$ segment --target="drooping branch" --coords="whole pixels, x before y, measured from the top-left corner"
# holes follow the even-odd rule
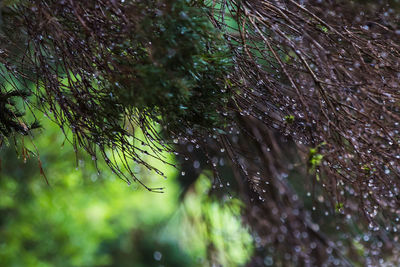
[[[33,82],[36,88],[22,88],[34,92],[37,101],[30,104],[56,121],[68,137],[72,130],[72,145],[85,149],[95,161],[100,155],[117,175],[129,182],[131,178],[141,183],[130,168],[133,161],[163,176],[162,172],[141,158],[145,153],[166,164],[171,164],[161,157],[160,151],[173,152],[173,140],[181,136],[195,140],[196,136],[205,134],[214,128],[219,128],[225,120],[218,111],[224,108],[228,94],[225,83],[225,78],[231,65],[227,54],[227,49],[219,35],[208,21],[203,9],[188,6],[184,1],[131,1],[121,2],[97,1],[38,1],[22,1],[5,9],[3,20],[5,30],[14,25],[14,30],[4,32],[3,54],[10,55],[1,61],[6,75],[13,75],[16,80],[24,78],[20,83],[6,85],[21,91],[21,87],[29,87],[25,81]],[[13,38],[15,32],[21,33],[25,38]],[[140,131],[144,137],[137,137]]]

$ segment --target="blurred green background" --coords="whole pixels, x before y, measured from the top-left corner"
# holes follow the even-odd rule
[[[96,170],[94,163],[82,151],[77,154],[56,125],[43,116],[40,122],[43,128],[35,133],[33,145],[29,137],[17,140],[17,145],[3,146],[0,151],[1,166],[0,177],[0,266],[158,266],[207,266],[214,262],[218,262],[224,266],[243,266],[253,253],[253,242],[248,230],[242,226],[240,215],[241,203],[235,198],[226,197],[221,201],[209,196],[209,191],[211,184],[204,174],[200,176],[195,185],[186,193],[184,198],[179,198],[182,191],[177,179],[179,171],[169,166],[159,166],[162,171],[167,174],[168,179],[148,173],[138,165],[135,170],[147,185],[165,187],[164,193],[152,193],[135,183],[129,185],[112,174],[102,162],[98,162],[100,173]],[[35,153],[39,151],[39,156],[45,175],[41,174],[38,157],[31,156],[27,157],[21,146],[22,142]],[[175,161],[172,155],[165,155],[171,162]]]

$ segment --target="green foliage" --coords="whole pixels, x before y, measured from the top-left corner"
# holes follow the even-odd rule
[[[328,32],[328,28],[326,26],[319,24],[317,24],[316,27],[323,32],[326,33]]]
[[[320,165],[323,158],[323,155],[317,153],[315,149],[310,149],[310,161],[309,161],[311,165],[314,169]]]
[[[11,6],[19,3],[21,1],[19,0],[3,0],[0,4],[0,8],[5,7]]]
[[[180,128],[183,124],[193,128],[202,127],[209,129],[215,126],[220,127],[221,122],[216,111],[226,105],[228,95],[224,89],[225,85],[225,77],[232,65],[229,58],[228,49],[222,38],[208,20],[203,9],[188,6],[186,1],[167,1],[168,9],[157,9],[158,2],[145,1],[137,8],[155,10],[154,12],[147,12],[135,29],[135,36],[132,40],[116,43],[112,51],[112,60],[130,71],[113,77],[118,88],[115,93],[125,107],[134,107],[142,111],[146,110],[155,117],[162,116],[164,121],[173,129]],[[125,52],[133,49],[138,54],[132,58]]]
[[[6,138],[16,134],[27,135],[30,130],[38,128],[40,125],[36,121],[28,125],[24,123],[23,118],[24,114],[18,106],[17,100],[23,100],[30,96],[28,92],[17,91],[15,90],[3,91],[1,87],[0,88],[0,145]]]
[[[284,117],[284,120],[288,123],[293,123],[295,118],[293,115],[288,115]]]
[[[162,181],[140,165],[136,165],[134,169],[143,180],[150,184],[161,184],[169,188],[165,194],[150,194],[136,183],[129,186],[115,179],[111,172],[103,163],[99,161],[99,168],[103,171],[98,175],[92,160],[84,156],[79,156],[76,170],[73,166],[75,155],[73,148],[58,130],[56,125],[51,125],[44,120],[47,136],[35,136],[35,142],[41,154],[40,158],[49,180],[50,186],[40,176],[36,158],[27,158],[26,163],[16,158],[12,149],[4,147],[0,154],[3,160],[0,180],[0,266],[7,266],[127,266],[203,266],[208,264],[206,253],[209,242],[216,242],[220,259],[235,266],[246,261],[251,253],[251,238],[240,222],[240,202],[231,205],[233,209],[228,209],[228,205],[222,206],[208,199],[206,192],[211,185],[201,178],[196,188],[202,188],[192,193],[181,207],[179,203],[179,188],[176,179],[177,171],[173,167],[157,162],[148,155],[146,160],[163,170],[170,179]],[[206,224],[202,219],[202,213],[206,214],[212,236],[203,231]],[[229,227],[222,226],[222,222],[229,222]],[[172,155],[163,154],[173,162]],[[29,149],[33,149],[30,144],[25,144]]]
[[[190,239],[195,238],[199,238],[199,244],[208,244],[208,257],[214,257],[214,262],[217,262],[223,266],[243,266],[253,253],[253,242],[248,229],[241,227],[240,218],[243,203],[237,199],[225,197],[222,204],[213,200],[208,193],[212,185],[208,177],[203,174],[197,179],[193,192],[189,193],[185,200],[185,204],[187,208],[187,213],[190,221],[195,222],[194,230],[197,234],[193,233],[186,238]],[[201,250],[201,246],[196,249]]]
[[[335,211],[338,213],[342,212],[344,205],[343,203],[339,202],[337,202],[335,206]]]
[[[321,164],[324,157],[321,153],[318,152],[321,147],[327,144],[325,143],[327,142],[322,142],[322,143],[315,147],[316,148],[311,148],[309,149],[308,160],[308,165],[310,173],[314,173],[316,170]]]

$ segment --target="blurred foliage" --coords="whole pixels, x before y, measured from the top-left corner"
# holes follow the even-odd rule
[[[242,227],[240,221],[240,202],[228,199],[220,205],[206,195],[211,185],[205,177],[200,178],[182,204],[179,199],[179,186],[175,178],[177,174],[175,169],[169,166],[159,166],[170,179],[161,181],[160,177],[152,175],[139,166],[135,168],[139,176],[151,184],[162,184],[169,189],[164,194],[150,193],[135,183],[130,186],[111,175],[111,171],[100,163],[98,167],[102,172],[98,174],[93,162],[78,151],[77,168],[73,167],[75,153],[72,146],[58,130],[57,126],[44,121],[47,135],[40,136],[40,132],[36,131],[35,144],[40,152],[40,161],[50,185],[49,187],[41,176],[37,157],[24,158],[28,155],[19,148],[15,151],[8,146],[1,149],[0,198],[0,266],[205,266],[217,261],[226,266],[237,266],[245,263],[252,253],[252,242],[247,230]],[[210,259],[206,256],[210,249],[214,250],[215,259]],[[24,147],[34,149],[26,137]]]

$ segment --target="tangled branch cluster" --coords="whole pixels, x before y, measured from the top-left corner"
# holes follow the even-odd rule
[[[399,199],[400,154],[399,123],[400,33],[398,29],[399,16],[389,6],[381,5],[361,9],[354,3],[335,1],[335,5],[320,1],[309,1],[305,4],[290,0],[286,1],[219,1],[219,5],[215,5],[211,18],[216,26],[224,32],[234,54],[236,84],[242,89],[236,100],[241,116],[253,121],[244,128],[252,129],[259,146],[265,148],[259,152],[264,157],[269,148],[260,130],[255,126],[257,122],[294,139],[302,153],[313,179],[309,182],[316,193],[315,187],[322,188],[337,211],[349,215],[362,213],[369,224],[369,229],[378,233],[383,240],[397,231]],[[274,185],[267,175],[267,179],[257,178],[252,186],[265,201],[273,204],[260,204],[265,207],[260,214],[268,214],[283,199],[273,197],[274,192],[265,193],[263,182],[268,182],[267,189],[273,187],[273,191],[286,192],[288,199],[294,196],[280,185]],[[279,240],[279,234],[287,236],[287,229],[310,234],[299,245],[299,250],[303,252],[303,244],[307,248],[314,247],[311,232],[292,225],[298,223],[293,217],[285,231],[277,231],[275,240]],[[240,166],[250,182],[259,168],[248,162]],[[287,217],[300,212],[289,200],[283,213]],[[279,183],[279,173],[269,166],[269,172],[276,177],[274,182]],[[387,226],[386,233],[382,233],[381,225]],[[271,229],[271,225],[260,225],[264,229]],[[274,161],[270,158],[266,158],[265,163]],[[246,167],[253,171],[250,175]]]
[[[242,107],[244,111],[291,136],[299,143],[317,149],[324,158],[315,170],[324,172],[319,181],[340,202],[347,198],[360,197],[369,210],[366,215],[372,218],[376,212],[377,207],[390,207],[394,209],[399,205],[397,197],[399,186],[397,179],[400,173],[399,122],[400,35],[390,23],[397,24],[392,20],[388,23],[389,12],[375,20],[362,13],[345,14],[342,6],[325,13],[324,5],[316,3],[307,9],[294,1],[285,1],[285,4],[277,5],[260,1],[255,3],[245,3],[241,5],[243,16],[237,20],[239,34],[231,34],[232,42],[239,44],[237,58],[237,70],[246,87],[251,88],[240,102],[253,104]]]

